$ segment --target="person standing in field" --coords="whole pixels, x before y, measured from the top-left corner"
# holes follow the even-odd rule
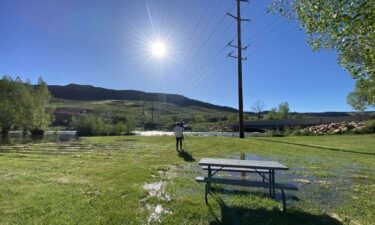
[[[176,148],[177,152],[179,150],[178,146],[180,146],[181,151],[182,149],[182,143],[184,136],[183,134],[184,130],[182,123],[176,123],[176,125],[174,129],[174,133],[176,138]]]

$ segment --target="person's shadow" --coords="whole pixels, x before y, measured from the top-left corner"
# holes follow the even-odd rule
[[[192,154],[187,151],[186,152],[183,148],[182,150],[178,150],[178,153],[179,157],[183,158],[184,161],[188,162],[192,162],[196,161],[194,157],[193,158]]]
[[[220,207],[221,215],[216,215],[212,206],[210,205],[208,206],[211,213],[214,218],[210,222],[209,220],[209,225],[263,225],[267,224],[268,225],[343,225],[343,223],[325,214],[317,215],[302,211],[291,209],[287,209],[284,213],[278,209],[256,208],[258,209],[242,207],[237,205],[229,205],[224,202],[221,198],[215,195],[211,195],[215,200]]]

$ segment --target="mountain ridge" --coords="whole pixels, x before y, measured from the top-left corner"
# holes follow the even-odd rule
[[[230,112],[237,112],[237,110],[231,107],[226,106],[222,106],[209,103],[198,100],[188,98],[182,95],[174,94],[157,93],[140,91],[136,90],[118,90],[110,89],[88,85],[83,85],[71,83],[67,85],[47,85],[53,97],[61,99],[74,100],[98,101],[101,100],[129,100],[140,101],[161,102],[165,102],[174,104],[178,106],[184,107],[188,107],[195,106],[202,107]]]

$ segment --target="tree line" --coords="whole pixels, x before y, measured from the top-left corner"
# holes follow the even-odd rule
[[[46,107],[51,97],[51,95],[46,84],[41,77],[38,80],[37,85],[32,85],[29,81],[23,82],[18,76],[15,80],[8,76],[3,76],[0,80],[0,127],[2,136],[7,136],[9,132],[14,129],[22,130],[25,134],[29,132],[34,135],[42,135],[47,126],[52,122],[53,118],[52,114],[46,112]]]

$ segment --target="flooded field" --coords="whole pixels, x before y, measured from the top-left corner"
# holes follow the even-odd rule
[[[8,137],[5,138],[0,136],[0,145],[12,145],[17,144],[38,143],[44,143],[57,142],[55,143],[64,142],[68,142],[74,140],[78,140],[78,138],[76,135],[76,131],[47,131],[44,136],[39,136],[23,135],[21,131],[13,131],[9,133]]]
[[[77,140],[80,138],[76,136],[76,131],[47,131],[44,136],[39,136],[23,135],[21,131],[14,131],[9,133],[9,137],[5,138],[0,137],[0,145],[10,145],[19,144],[36,143],[67,142]],[[191,136],[208,137],[239,137],[239,132],[184,132],[187,139]],[[150,137],[155,136],[174,136],[174,132],[160,131],[134,131],[136,136]],[[245,137],[253,137],[262,136],[262,133],[252,132],[245,132]]]
[[[191,140],[184,148],[184,153],[176,152],[174,148],[174,138],[170,136],[129,136],[76,138],[71,134],[71,138],[46,139],[40,142],[36,141],[15,142],[0,146],[0,195],[0,224],[27,224],[34,220],[36,224],[59,224],[69,218],[68,224],[75,224],[82,220],[90,224],[120,224],[124,223],[143,224],[183,224],[188,215],[190,224],[206,224],[218,217],[233,222],[230,224],[247,224],[241,222],[258,220],[254,224],[272,224],[272,221],[280,221],[284,224],[300,225],[303,220],[315,225],[339,225],[354,224],[371,225],[374,217],[372,197],[375,193],[375,164],[372,147],[374,136],[299,137],[295,138],[249,138],[240,141],[236,138],[190,136]],[[288,166],[289,171],[276,171],[276,182],[290,182],[298,185],[299,191],[287,191],[288,213],[279,213],[280,201],[280,194],[276,192],[277,202],[267,197],[267,190],[261,189],[226,186],[216,186],[216,191],[210,199],[210,208],[204,204],[204,186],[195,182],[195,177],[207,173],[198,166],[199,159],[206,157],[232,158],[239,159],[241,153],[245,153],[245,159],[278,161]],[[248,172],[245,179],[260,180],[260,175]],[[330,145],[317,149],[318,144],[324,142],[326,138],[331,138]],[[224,173],[221,175],[242,178],[240,173]],[[353,152],[337,152],[337,149],[349,149]],[[352,148],[353,140],[359,143]],[[310,143],[304,147],[301,143]]]
[[[185,136],[191,136],[210,137],[239,137],[239,133],[237,132],[184,132]],[[161,131],[136,131],[135,134],[141,136],[174,136],[174,134],[173,132]],[[254,132],[245,132],[245,137],[249,137],[262,136],[262,133]]]

